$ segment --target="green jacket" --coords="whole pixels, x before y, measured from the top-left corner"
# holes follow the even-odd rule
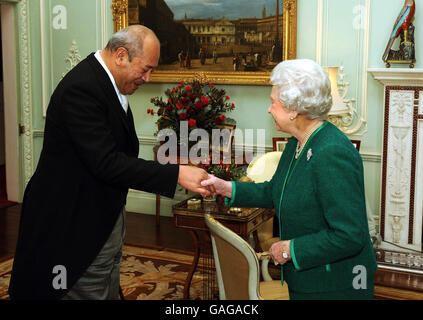
[[[294,137],[289,140],[281,158],[277,169],[271,181],[262,183],[242,182],[233,182],[233,194],[229,206],[245,207],[275,208],[279,220],[281,240],[291,240],[291,260],[282,267],[282,276],[291,290],[305,293],[337,291],[353,287],[354,278],[359,275],[363,276],[362,267],[353,271],[355,266],[365,266],[367,279],[373,278],[377,265],[369,233],[366,211],[362,160],[360,155],[346,136],[331,123],[326,122],[310,138],[298,160],[294,158],[297,141]],[[287,179],[281,200],[282,189],[289,170],[291,175]]]

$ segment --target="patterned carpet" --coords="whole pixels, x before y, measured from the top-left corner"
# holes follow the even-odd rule
[[[179,300],[183,298],[184,283],[188,273],[193,257],[190,253],[183,253],[165,249],[161,250],[136,246],[129,246],[124,246],[121,268],[121,278],[120,280],[123,293],[126,300]],[[205,268],[203,259],[200,259],[198,268],[193,277],[190,289],[190,299],[203,299],[203,279],[207,277],[207,268]],[[0,300],[5,300],[9,299],[7,291],[9,283],[11,270],[13,263],[13,258],[0,263]]]

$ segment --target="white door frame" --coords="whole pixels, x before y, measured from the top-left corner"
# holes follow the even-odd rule
[[[16,7],[13,3],[7,4],[0,4],[1,14],[2,45],[3,59],[4,107],[5,133],[5,147],[6,169],[6,181],[8,200],[18,202],[19,198],[19,176],[20,172],[19,149],[19,125],[18,116],[19,104],[17,82],[17,57],[16,28],[17,24],[16,17]]]

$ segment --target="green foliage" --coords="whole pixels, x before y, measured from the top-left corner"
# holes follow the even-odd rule
[[[230,98],[223,89],[219,89],[212,84],[208,83],[204,84],[197,80],[195,80],[190,83],[186,83],[182,81],[179,85],[171,89],[166,89],[165,94],[168,100],[164,101],[162,97],[155,97],[151,99],[151,103],[159,109],[155,112],[152,108],[146,111],[154,116],[156,112],[159,117],[157,121],[158,131],[166,128],[174,130],[177,133],[179,141],[180,133],[180,121],[188,121],[188,128],[189,132],[196,128],[200,128],[204,129],[211,135],[212,129],[219,125],[228,122],[234,122],[234,120],[226,117],[225,113],[230,112],[235,108],[234,104],[229,102]]]
[[[238,166],[233,159],[230,164],[224,164],[222,159],[219,164],[210,164],[210,157],[208,163],[200,165],[198,166],[204,169],[209,173],[217,177],[227,181],[237,181],[242,177],[246,175],[246,166]]]

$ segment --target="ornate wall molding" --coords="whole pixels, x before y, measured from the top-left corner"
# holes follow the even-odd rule
[[[371,0],[365,0],[363,6],[361,0],[356,3],[364,8],[365,12],[363,26],[362,28],[356,28],[357,36],[356,46],[357,50],[356,57],[362,56],[361,65],[360,69],[360,59],[357,62],[356,76],[354,80],[357,88],[352,98],[343,97],[346,104],[351,106],[351,112],[335,119],[333,122],[347,135],[363,136],[367,131],[367,87],[368,77],[367,73],[369,56],[370,22]],[[329,12],[330,0],[317,0],[317,7],[316,36],[316,61],[323,66],[329,66],[328,63],[330,55],[329,44],[329,34],[331,30],[329,28]],[[352,104],[358,101],[354,107]]]
[[[371,6],[371,0],[365,0],[365,18],[362,50],[363,56],[362,60],[361,77],[361,90],[360,109],[357,115],[357,120],[354,126],[344,131],[345,134],[352,135],[360,136],[364,135],[367,131],[367,124],[368,92],[368,75],[367,73],[369,61],[370,28]],[[359,93],[359,75],[357,72],[357,98]],[[358,44],[360,41],[360,32],[359,34],[358,40]]]
[[[389,69],[383,68],[369,68],[368,71],[372,74],[375,79],[379,81],[386,86],[423,86],[423,69],[398,68],[393,68]]]
[[[22,0],[18,5],[18,22],[19,44],[20,84],[20,98],[23,124],[25,128],[22,138],[23,150],[23,176],[24,188],[29,181],[33,173],[33,149],[32,126],[32,98],[31,59],[30,50],[31,46],[30,41],[30,30],[29,7],[29,0]]]
[[[46,22],[45,11],[45,0],[40,0],[40,24],[41,28],[40,29],[41,51],[41,77],[42,105],[43,117],[47,116],[46,115],[46,111],[49,97],[48,96],[50,91],[48,87],[47,80],[47,74],[46,76],[47,68],[47,62],[46,57],[47,53],[46,36],[43,26],[45,26]]]
[[[287,60],[296,57],[297,47],[297,0],[284,0],[283,3],[283,32],[284,36],[283,37],[284,41],[283,48],[284,46],[283,53],[283,60]]]
[[[106,4],[106,1],[102,0],[100,0],[101,10],[100,8],[101,15],[100,20],[101,18],[101,32],[102,36],[101,43],[101,48],[103,48],[107,45],[108,39],[109,36],[107,32],[108,22],[108,9],[109,9]]]
[[[69,66],[66,71],[62,75],[62,79],[66,74],[68,72],[74,67],[81,61],[81,56],[79,52],[79,48],[78,48],[76,40],[73,40],[72,43],[71,47],[70,47],[68,52],[64,60],[67,63],[69,63]]]
[[[40,0],[40,27],[41,51],[41,72],[42,108],[43,116],[45,119],[50,96],[53,92],[55,85],[54,80],[56,76],[60,79],[81,60],[79,49],[83,43],[84,38],[73,39],[71,44],[65,57],[65,61],[70,66],[63,72],[64,67],[60,64],[60,68],[57,63],[61,54],[53,42],[53,32],[51,24],[52,16],[52,0]],[[93,14],[95,17],[95,30],[96,38],[95,43],[90,43],[91,51],[95,51],[95,49],[101,49],[105,47],[109,38],[108,29],[110,25],[109,18],[111,18],[110,8],[107,4],[108,0],[95,0],[95,8]],[[69,19],[77,18],[70,16]],[[83,51],[82,56],[85,56]]]
[[[315,57],[316,62],[320,65],[322,65],[322,53],[323,37],[323,33],[324,5],[324,0],[317,0],[317,8],[316,29],[316,59]]]

